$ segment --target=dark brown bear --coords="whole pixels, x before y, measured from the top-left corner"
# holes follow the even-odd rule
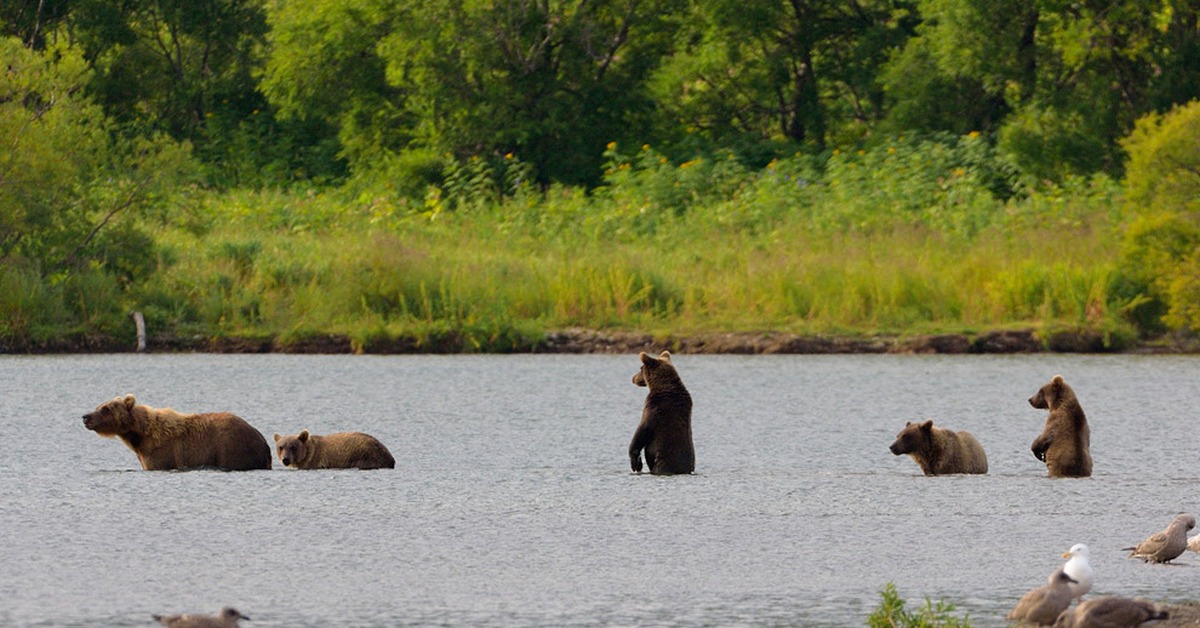
[[[648,391],[640,423],[629,446],[629,453],[632,470],[639,474],[642,469],[641,453],[644,448],[647,465],[651,474],[688,474],[694,472],[695,460],[691,426],[692,400],[671,362],[669,351],[663,351],[659,357],[655,358],[642,351],[639,356],[643,367],[631,378],[635,385],[647,387]]]
[[[981,445],[969,432],[961,431],[957,432],[933,426],[932,419],[919,424],[908,422],[898,434],[889,450],[895,455],[909,454],[926,475],[967,474],[986,474],[988,468],[986,455]]]
[[[134,395],[125,395],[100,405],[92,412],[82,416],[86,428],[106,437],[117,437],[135,452],[144,470],[166,470],[200,468],[232,470],[271,469],[271,449],[262,434],[240,418],[230,413],[181,414],[169,408],[155,408],[137,404]]]
[[[1056,375],[1028,401],[1034,408],[1050,410],[1042,432],[1033,442],[1031,448],[1034,456],[1046,463],[1050,477],[1089,477],[1092,472],[1092,458],[1090,452],[1090,432],[1086,417],[1072,388],[1065,383],[1061,375]]]

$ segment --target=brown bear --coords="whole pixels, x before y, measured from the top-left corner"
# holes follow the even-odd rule
[[[274,434],[278,457],[285,466],[301,469],[355,468],[364,469],[395,468],[395,460],[386,447],[374,437],[360,432],[344,432],[321,436],[312,434],[307,430],[303,430],[297,435],[282,436],[278,433]]]
[[[168,408],[155,408],[138,404],[132,394],[100,404],[93,412],[83,415],[84,426],[102,436],[118,438],[135,452],[144,470],[166,470],[204,468],[235,470],[270,469],[272,465],[270,448],[263,435],[238,416],[228,413],[182,414]]]
[[[1090,452],[1090,432],[1086,417],[1072,388],[1065,383],[1061,375],[1055,375],[1050,382],[1043,386],[1029,401],[1033,408],[1050,410],[1042,431],[1030,447],[1035,457],[1046,464],[1050,477],[1089,477],[1092,472],[1092,458]]]
[[[632,470],[639,474],[642,469],[641,453],[644,448],[647,465],[651,474],[688,474],[694,472],[695,460],[691,426],[692,400],[674,368],[669,351],[663,351],[657,359],[642,351],[639,356],[643,366],[632,378],[633,384],[648,388],[641,420],[629,446],[629,454]]]
[[[890,451],[896,456],[907,454],[917,463],[925,475],[968,474],[986,474],[988,469],[986,454],[978,440],[966,430],[957,432],[933,426],[932,420],[928,420],[919,424],[907,422],[890,447]]]

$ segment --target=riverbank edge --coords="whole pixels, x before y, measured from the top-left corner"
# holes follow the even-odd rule
[[[683,354],[984,354],[1063,353],[1200,354],[1200,337],[1178,334],[1147,340],[1117,339],[1098,331],[1080,329],[1045,331],[1032,328],[988,331],[976,334],[875,335],[867,336],[806,335],[777,332],[724,332],[683,335],[604,330],[568,329],[549,332],[539,337],[481,341],[452,332],[426,337],[380,337],[361,342],[345,335],[312,333],[285,338],[278,336],[224,336],[220,337],[156,335],[147,339],[145,351],[153,353],[278,353],[301,354],[449,354],[478,353],[619,354],[667,350]],[[0,354],[130,353],[138,350],[135,342],[121,338],[84,334],[39,342],[14,342],[0,339]]]

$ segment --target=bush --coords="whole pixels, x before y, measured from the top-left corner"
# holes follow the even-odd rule
[[[1141,119],[1123,144],[1130,157],[1126,175],[1126,213],[1130,221],[1123,240],[1120,269],[1121,285],[1129,317],[1144,332],[1157,332],[1167,328],[1200,330],[1200,287],[1195,279],[1200,261],[1196,253],[1200,240],[1200,102],[1194,102],[1163,115],[1152,114]]]
[[[881,592],[882,600],[880,604],[867,620],[867,625],[873,628],[967,628],[971,625],[968,617],[959,618],[953,615],[954,606],[942,601],[935,603],[926,598],[923,606],[914,612],[905,611],[905,601],[897,594],[894,584],[889,582]]]

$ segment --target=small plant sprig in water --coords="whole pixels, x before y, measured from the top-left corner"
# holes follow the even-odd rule
[[[868,618],[867,625],[871,628],[970,628],[969,616],[959,618],[953,614],[954,606],[943,601],[933,602],[926,597],[924,606],[912,612],[905,611],[905,602],[898,594],[893,583],[889,582],[881,592],[882,602]]]

